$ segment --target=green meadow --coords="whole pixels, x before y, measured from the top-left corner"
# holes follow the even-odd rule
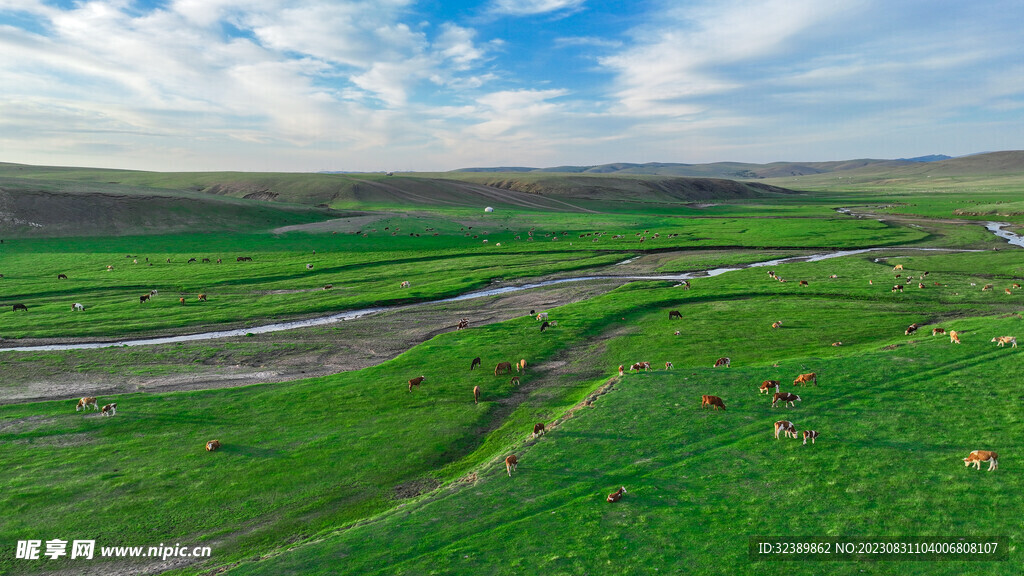
[[[650,274],[688,272],[840,249],[881,248],[864,254],[774,266],[779,283],[758,266],[692,280],[689,291],[666,280],[637,280],[584,300],[543,310],[558,324],[545,330],[524,310],[510,319],[444,331],[378,365],[314,378],[213,389],[105,395],[99,404],[118,403],[114,418],[76,411],[74,386],[48,400],[0,404],[0,441],[7,465],[0,469],[0,574],[102,572],[190,574],[750,574],[784,570],[796,574],[1017,574],[1024,508],[1018,462],[1024,436],[1019,350],[990,342],[995,336],[1022,336],[1024,258],[979,226],[925,220],[880,220],[839,215],[834,207],[876,207],[878,188],[724,199],[707,208],[647,196],[604,205],[601,213],[508,206],[489,214],[462,206],[390,205],[373,197],[359,199],[360,214],[318,213],[278,219],[264,229],[174,231],[78,236],[5,233],[0,264],[0,335],[5,345],[195,332],[444,298],[502,282],[617,273],[616,264],[632,258]],[[749,555],[751,538],[1000,539],[1010,559],[1000,562],[856,560],[780,562]],[[70,366],[88,364],[100,372],[184,372],[224,349],[253,354],[260,344],[244,339],[162,347],[53,352],[0,352],[2,373],[15,374],[23,361],[46,367],[54,381],[74,381]],[[98,546],[210,545],[212,558],[158,567],[150,560],[26,560],[14,558],[17,540],[94,539]],[[111,183],[207,194],[223,177],[34,168],[30,178]],[[795,407],[776,406],[756,389],[767,378],[802,396]],[[773,437],[776,419],[821,433],[815,444]],[[998,471],[965,469],[962,459],[978,448],[1000,453]],[[316,176],[283,183],[338,210]],[[529,360],[519,385],[493,372],[497,362]],[[908,185],[900,191],[922,206],[946,201]],[[649,360],[653,371],[618,375],[618,366]],[[805,371],[818,374],[818,386],[794,387],[792,380]],[[722,397],[726,411],[700,408],[704,393]],[[959,332],[962,345],[930,332],[933,326]],[[343,337],[337,325],[318,328],[325,341]],[[239,205],[273,212],[273,204],[250,199]],[[509,478],[503,461],[516,453],[519,467]],[[628,492],[614,505],[604,498],[622,485]],[[410,393],[406,381],[422,374],[426,381]],[[549,428],[539,439],[530,435],[537,421]],[[224,446],[212,454],[203,448],[213,438]],[[970,248],[978,251],[924,251],[919,248]],[[712,368],[725,355],[732,367]],[[158,290],[147,304],[137,297]]]

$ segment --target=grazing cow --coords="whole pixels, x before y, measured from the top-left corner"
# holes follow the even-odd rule
[[[917,330],[920,326],[920,325],[916,323],[912,323],[905,331],[905,335],[909,335],[912,334],[917,331]]]
[[[808,439],[810,439],[813,445],[815,441],[819,434],[816,430],[807,430],[802,432],[803,438],[803,445],[806,445]]]
[[[147,294],[139,296],[140,304],[144,303],[150,300],[151,297],[149,294]]]
[[[833,274],[828,277],[831,279],[836,279],[839,277],[835,274]]]
[[[197,259],[195,258],[191,258],[189,259],[188,259],[187,263],[192,263],[197,262]]]
[[[513,454],[508,456],[505,460],[508,476],[511,477],[511,472],[517,468],[518,461],[517,457]]]
[[[993,286],[993,284],[986,284],[982,289],[982,291],[987,291],[992,290]]]
[[[82,397],[78,402],[76,408],[76,412],[84,409],[87,410],[91,407],[92,409],[99,410],[96,397]]]
[[[902,264],[897,264],[899,265],[895,265],[893,268],[894,271],[899,270],[903,270],[904,268]]]
[[[786,392],[776,392],[773,397],[772,404],[773,409],[778,401],[782,401],[784,404],[784,406],[795,406],[795,401],[801,401],[801,399],[798,395]]]
[[[797,438],[797,433],[794,424],[789,421],[778,421],[774,423],[775,437],[779,439],[780,432],[786,436],[795,439]]]
[[[179,300],[179,301],[181,305],[185,305],[186,302],[184,297],[180,297]]]
[[[624,365],[620,365],[618,368],[619,375],[620,377],[624,375]]]
[[[545,331],[548,327],[554,325],[546,321],[542,323],[540,330],[541,332]]]
[[[540,435],[546,433],[545,423],[538,423],[534,425],[533,433],[533,437],[535,438]]]
[[[511,377],[510,384],[514,386],[520,384],[520,378],[517,376]]]
[[[938,334],[943,334],[946,332],[944,328],[938,327],[937,328],[933,328],[932,332],[932,336],[934,336]]]
[[[475,369],[475,367],[481,365],[482,361],[480,357],[475,357],[471,362],[471,370]]]
[[[770,270],[766,272],[769,277],[775,278],[776,276],[775,272],[771,270]]]
[[[467,329],[469,324],[468,319],[463,318],[458,322],[457,326],[457,330]]]
[[[894,292],[903,292],[904,287],[903,286],[898,284],[899,285],[894,285],[891,291]]]
[[[690,283],[688,280],[684,280],[679,284],[676,286],[681,286],[685,288],[683,289],[689,290],[691,287]]]
[[[200,261],[203,263],[209,263],[211,262],[210,258],[206,257],[205,257]]]
[[[244,256],[240,256],[236,258],[236,262],[251,261],[253,260],[252,257]]]
[[[411,287],[411,283],[408,281],[403,281],[400,286],[402,288],[407,288]]]
[[[68,279],[67,275],[63,273],[59,273],[57,276],[57,279]]]
[[[677,310],[673,310],[669,311],[669,319],[677,318],[681,319],[682,317],[681,313]]]
[[[1021,284],[1019,283],[1013,283],[1012,286],[1012,288],[1017,289],[1021,288]]]
[[[666,370],[669,370],[674,368],[673,362],[669,361],[665,363],[665,366]]]
[[[799,286],[807,286],[810,284],[806,281],[804,280],[800,280],[802,281],[799,281]]]
[[[211,440],[206,443],[206,450],[209,452],[215,451],[221,447],[221,442],[218,440]]]
[[[726,408],[723,401],[720,397],[712,395],[702,395],[702,403],[701,405],[702,409],[706,406],[713,406],[716,412],[720,406],[724,411]]]
[[[715,368],[723,366],[726,367],[730,367],[731,362],[730,358],[726,357],[722,357],[717,359],[714,365]]]
[[[1012,336],[1003,336],[1001,337],[996,337],[991,340],[991,342],[997,342],[998,347],[1002,347],[1008,343],[1012,344],[1011,348],[1016,348],[1017,346],[1016,338]]]
[[[480,387],[478,386],[474,386],[473,392],[475,404],[479,404],[480,394]]]
[[[150,295],[153,296],[159,295],[158,294],[158,290],[154,289],[150,291]]]
[[[510,362],[501,362],[496,365],[494,372],[495,376],[502,374],[511,373],[512,371],[512,366]]]
[[[323,290],[329,290],[333,288],[333,286],[332,284],[328,284],[323,286]]]
[[[616,491],[612,493],[607,496],[607,502],[612,503],[619,501],[624,493],[626,493],[626,489],[622,486]]]
[[[959,337],[958,332],[950,329],[949,334],[950,338],[950,342],[953,343],[959,344],[961,343]]]
[[[101,412],[101,416],[113,416],[116,414],[116,410],[117,404],[115,403],[111,403],[102,407]]]
[[[777,393],[780,387],[780,382],[775,380],[766,380],[761,383],[759,389],[759,393],[769,393],[773,387]]]
[[[919,283],[918,285],[919,289],[924,289],[925,287],[923,283]]]
[[[306,264],[306,269],[308,270],[312,270],[313,268],[313,264],[309,263]]]
[[[544,312],[537,314],[536,318],[538,322],[539,321],[543,321],[548,320],[548,313]]]
[[[107,265],[106,267],[107,271],[111,271],[113,270],[113,266],[111,265]]]
[[[527,364],[527,362],[525,359],[521,359],[516,365],[516,371],[519,372],[525,373],[525,369]]]
[[[75,311],[84,311],[84,307],[85,306],[80,303],[74,303],[72,306],[72,310]]]
[[[408,391],[411,392],[414,386],[418,387],[425,380],[425,376],[421,376],[408,380]]]
[[[1007,288],[1008,289],[1004,289],[1004,291],[1006,295],[1012,295],[1012,294],[1011,290]]]
[[[27,312],[27,307],[25,304],[19,303],[15,303],[17,304],[13,304],[13,311],[23,310]]]
[[[218,264],[221,264],[222,263],[222,259],[220,258],[218,258],[217,261]]]
[[[987,471],[992,471],[998,468],[998,455],[995,451],[979,450],[975,450],[970,453],[968,457],[963,459],[966,467],[968,467],[973,463],[976,469],[979,470],[982,462],[988,462],[990,465]]]
[[[776,321],[778,322],[774,322],[771,326],[773,329],[777,329],[782,327],[783,324],[782,321]]]
[[[831,346],[835,347],[842,346],[842,341],[832,342]]]
[[[813,382],[816,387],[817,385],[817,378],[815,373],[807,373],[805,374],[800,374],[794,381],[794,385],[804,385],[809,382]]]
[[[207,295],[204,293],[198,294],[197,301],[207,301]]]

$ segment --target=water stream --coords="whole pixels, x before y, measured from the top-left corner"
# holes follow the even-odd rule
[[[182,335],[121,340],[117,341],[43,345],[0,348],[0,352],[13,351],[53,351],[91,349],[126,346],[142,346],[188,342],[235,337],[319,326],[350,320],[373,314],[449,302],[455,302],[568,283],[602,280],[614,280],[637,281],[652,280],[681,281],[704,277],[711,277],[752,267],[767,267],[796,262],[814,262],[875,251],[892,250],[907,250],[965,252],[980,252],[976,250],[931,248],[884,247],[824,252],[805,256],[787,257],[749,264],[676,274],[658,275],[596,275],[564,278],[531,283],[490,288],[469,292],[458,296],[412,304],[372,307],[307,319],[267,324],[259,326]],[[984,222],[985,227],[998,237],[1006,239],[1012,245],[1024,247],[1024,236],[1008,231],[1009,223]],[[854,215],[849,209],[839,208],[839,212]],[[623,264],[636,259],[632,258],[618,264]]]

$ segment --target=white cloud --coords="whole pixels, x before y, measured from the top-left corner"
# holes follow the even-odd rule
[[[579,10],[586,0],[495,0],[490,7],[491,13],[515,16],[527,16],[557,12]]]

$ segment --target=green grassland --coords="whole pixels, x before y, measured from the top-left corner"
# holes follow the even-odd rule
[[[1020,351],[989,342],[994,336],[1021,335],[1024,290],[1002,291],[1024,280],[1024,259],[981,227],[900,216],[940,216],[971,201],[998,206],[1022,182],[1007,169],[989,179],[946,173],[980,189],[968,199],[954,189],[920,188],[931,175],[902,167],[899,187],[880,185],[881,166],[863,166],[863,181],[796,194],[765,187],[702,189],[703,184],[662,176],[623,177],[489,174],[403,175],[310,175],[170,174],[0,165],[0,192],[11,195],[118,196],[109,206],[130,206],[88,232],[69,236],[83,216],[69,209],[48,221],[53,232],[25,232],[23,224],[0,223],[0,338],[116,338],[258,324],[386,304],[428,301],[511,280],[581,275],[645,253],[659,273],[700,270],[836,249],[890,247],[869,253],[772,267],[785,283],[770,279],[762,266],[694,280],[689,291],[666,281],[636,281],[593,298],[545,311],[559,324],[543,332],[530,316],[443,333],[377,366],[315,378],[211,390],[105,395],[119,406],[115,418],[75,412],[73,399],[0,405],[0,442],[7,465],[0,469],[0,574],[34,574],[82,567],[69,560],[17,561],[12,542],[25,539],[95,539],[99,545],[209,544],[215,553],[209,562],[176,567],[173,574],[473,574],[796,573],[1017,574],[1024,489],[1016,463],[1022,442]],[[893,537],[1006,537],[1011,561],[999,563],[752,562],[746,553],[750,536]],[[23,361],[63,374],[86,366],[134,372],[183,372],[219,350],[184,344],[173,348],[0,354],[0,373],[14,373]],[[819,374],[820,386],[796,390],[804,398],[795,408],[774,407],[756,388],[764,378],[788,382],[808,370]],[[781,418],[820,432],[820,446],[773,438],[771,423]],[[965,470],[961,459],[974,449],[995,449],[1003,457],[997,472]],[[520,385],[492,372],[497,361],[529,360]],[[887,213],[885,221],[835,214],[842,205]],[[618,377],[617,366],[649,360],[656,370]],[[702,393],[724,397],[726,412],[700,410]],[[963,345],[929,333],[933,326],[960,331]],[[256,345],[244,340],[214,345],[250,355]],[[896,263],[910,279],[903,293],[893,293]],[[95,560],[89,570],[125,569],[126,563]],[[501,462],[513,452],[521,461],[509,478]],[[623,484],[629,492],[614,506],[604,497]],[[928,252],[922,247],[979,248],[979,252]],[[538,440],[529,436],[536,421],[553,428]],[[427,380],[411,393],[405,382],[421,374]],[[711,368],[721,355],[732,358],[732,368]],[[224,448],[208,454],[204,442],[217,438]],[[144,305],[137,298],[155,288],[160,294]],[[476,204],[485,200],[499,208],[487,215]],[[924,326],[915,335],[903,335],[911,322]],[[28,203],[11,212],[24,222]]]
[[[779,533],[902,534],[939,532],[955,517],[960,534],[976,535],[988,527],[1017,538],[1021,503],[1010,495],[1019,484],[1010,473],[980,477],[993,484],[962,503],[955,500],[980,485],[960,468],[961,451],[994,446],[1012,454],[1020,440],[1019,400],[995,402],[1021,385],[1011,374],[1017,351],[997,348],[987,340],[1020,327],[1019,317],[998,318],[1023,303],[969,287],[974,276],[953,271],[977,254],[945,256],[896,256],[911,274],[926,266],[945,286],[893,295],[887,288],[891,263],[856,257],[777,267],[779,276],[808,279],[809,286],[771,281],[759,268],[696,281],[689,292],[658,282],[634,283],[599,298],[550,311],[561,325],[537,339],[537,321],[526,318],[439,336],[376,368],[292,383],[173,394],[129,394],[113,398],[121,412],[111,419],[74,413],[71,401],[0,407],[0,441],[18,451],[17,464],[2,471],[5,539],[52,533],[129,544],[139,533],[216,544],[219,562],[231,562],[271,550],[285,542],[319,539],[336,529],[393,507],[402,486],[453,482],[475,470],[480,481],[432,496],[410,517],[407,510],[262,563],[239,565],[239,573],[338,573],[334,555],[345,549],[347,573],[366,573],[374,566],[410,573],[589,571],[639,555],[644,564],[671,571],[682,556],[704,557],[704,546],[740,534],[726,555],[731,566],[742,566],[753,519],[778,520]],[[808,459],[794,441],[775,443],[770,428],[774,412],[754,388],[764,378],[786,379],[809,369],[821,374],[821,386],[805,391],[805,401],[787,413],[824,433]],[[595,405],[527,450],[523,445],[534,420],[553,420],[613,375],[617,364],[643,359],[675,362],[676,371],[627,376]],[[467,359],[481,353],[488,363],[525,356],[536,366],[562,358],[569,349],[570,369],[560,376],[526,375],[542,381],[524,397],[488,369],[468,372]],[[906,324],[940,322],[965,334],[962,347],[950,346],[947,338],[901,336]],[[983,254],[992,274],[1008,281],[1016,261],[1014,253]],[[523,465],[510,481],[492,461],[507,450],[519,451]],[[725,397],[729,412],[701,415],[697,401],[703,392]],[[622,483],[632,490],[621,509],[603,508],[603,494]],[[879,489],[908,507],[895,518],[872,501]],[[981,416],[969,397],[976,381],[986,381],[985,397],[995,403]],[[583,553],[582,541],[625,542],[596,556]],[[981,522],[971,504],[1002,493]],[[797,512],[777,506],[778,495],[810,501]],[[403,381],[422,372],[428,379],[420,390],[406,392]],[[202,444],[214,436],[226,444],[222,452],[206,454]],[[942,435],[941,431],[972,429],[969,442]],[[721,354],[734,359],[730,370],[709,368]],[[107,503],[84,515],[75,512],[82,501]],[[532,523],[544,523],[543,538],[525,538]],[[667,309],[682,309],[686,323],[668,321]],[[484,388],[484,403],[471,404],[472,386]],[[438,518],[460,518],[439,530]],[[935,517],[935,503],[952,507]],[[780,331],[768,326],[779,318],[786,323]],[[900,451],[917,450],[911,462]],[[514,542],[530,543],[518,553]]]

